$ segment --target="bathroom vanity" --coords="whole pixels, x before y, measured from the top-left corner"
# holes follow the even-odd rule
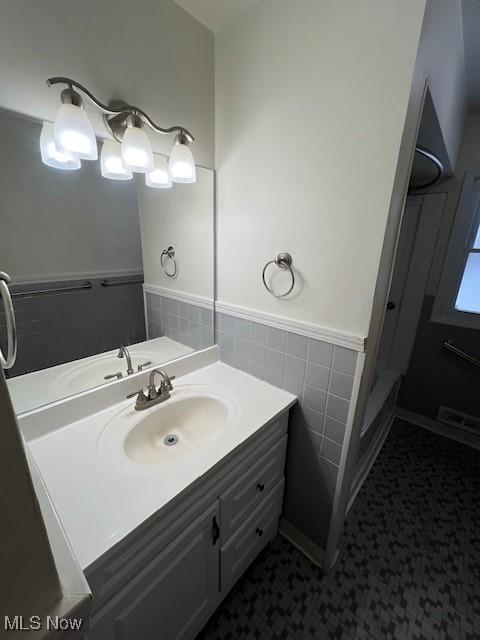
[[[282,507],[289,409],[296,397],[215,360],[216,347],[204,355],[188,356],[168,365],[168,375],[176,375],[169,400],[140,412],[134,409],[135,398],[124,400],[135,384],[146,384],[148,371],[136,375],[134,380],[121,380],[84,394],[84,403],[71,399],[68,414],[79,419],[63,425],[66,413],[62,403],[24,418],[21,425],[74,551],[91,587],[93,597],[88,638],[107,640],[143,638],[193,639],[228,592],[259,552],[276,535]],[[208,365],[194,368],[200,357]],[[176,444],[168,444],[173,435]]]

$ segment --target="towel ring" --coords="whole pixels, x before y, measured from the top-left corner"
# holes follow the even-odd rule
[[[263,269],[262,276],[263,283],[266,289],[274,296],[278,298],[285,297],[290,294],[294,287],[295,283],[295,276],[292,267],[292,258],[290,254],[286,252],[280,254],[273,260],[267,262]],[[291,285],[287,291],[283,293],[277,293],[272,289],[268,285],[266,281],[265,275],[267,269],[271,264],[275,264],[281,269],[285,270],[288,269],[290,273],[292,282],[291,281]]]
[[[175,259],[175,249],[171,246],[167,247],[169,248],[163,250],[161,254],[160,259],[161,266],[164,272],[168,277],[172,278],[176,276],[177,272],[177,265]],[[173,263],[174,268],[173,271],[168,271],[165,266],[165,261],[168,257]]]

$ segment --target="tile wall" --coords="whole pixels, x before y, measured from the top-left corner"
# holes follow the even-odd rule
[[[68,292],[42,294],[13,298],[18,338],[18,350],[16,365],[7,372],[8,378],[89,356],[125,345],[133,344],[146,339],[142,284],[137,282],[132,284],[103,287],[100,283],[104,277],[88,278],[93,286],[89,289],[84,289]],[[34,284],[11,286],[11,292],[51,289],[78,285],[86,281],[71,280],[58,282],[38,282]],[[5,350],[6,341],[5,318],[3,308],[0,302],[0,344]],[[143,279],[143,273],[138,275],[119,278],[109,278],[109,282]]]
[[[211,347],[214,343],[213,318],[213,310],[204,308],[198,305],[179,301],[163,296],[146,292],[145,297],[146,301],[147,331],[148,338],[166,336],[196,350]]]
[[[353,350],[245,320],[223,313],[216,313],[216,342],[219,347],[221,360],[297,395],[300,401],[292,411],[289,432],[289,445],[287,461],[287,482],[284,509],[284,516],[287,520],[319,546],[325,548],[333,499],[341,456],[357,358],[357,353]]]

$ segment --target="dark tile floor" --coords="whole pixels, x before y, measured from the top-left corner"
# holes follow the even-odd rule
[[[341,555],[331,575],[325,576],[281,536],[268,546],[235,587],[196,640],[232,640],[249,638],[311,640],[336,639],[427,640],[480,639],[480,453],[474,450],[398,420],[394,425],[382,451],[357,499],[348,519]]]

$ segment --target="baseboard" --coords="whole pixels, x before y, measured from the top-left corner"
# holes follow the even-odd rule
[[[396,416],[410,423],[461,443],[474,448],[480,451],[480,437],[472,433],[455,428],[417,413],[398,407],[397,406],[395,413]]]
[[[285,538],[311,561],[322,570],[324,569],[324,559],[325,557],[324,550],[314,543],[294,526],[282,517],[280,521],[279,532]]]
[[[386,421],[374,440],[371,445],[370,451],[361,466],[355,477],[352,485],[353,489],[348,503],[347,505],[346,514],[348,514],[357,496],[377,458],[389,433],[392,424],[396,416],[395,411],[392,411],[392,413]]]

